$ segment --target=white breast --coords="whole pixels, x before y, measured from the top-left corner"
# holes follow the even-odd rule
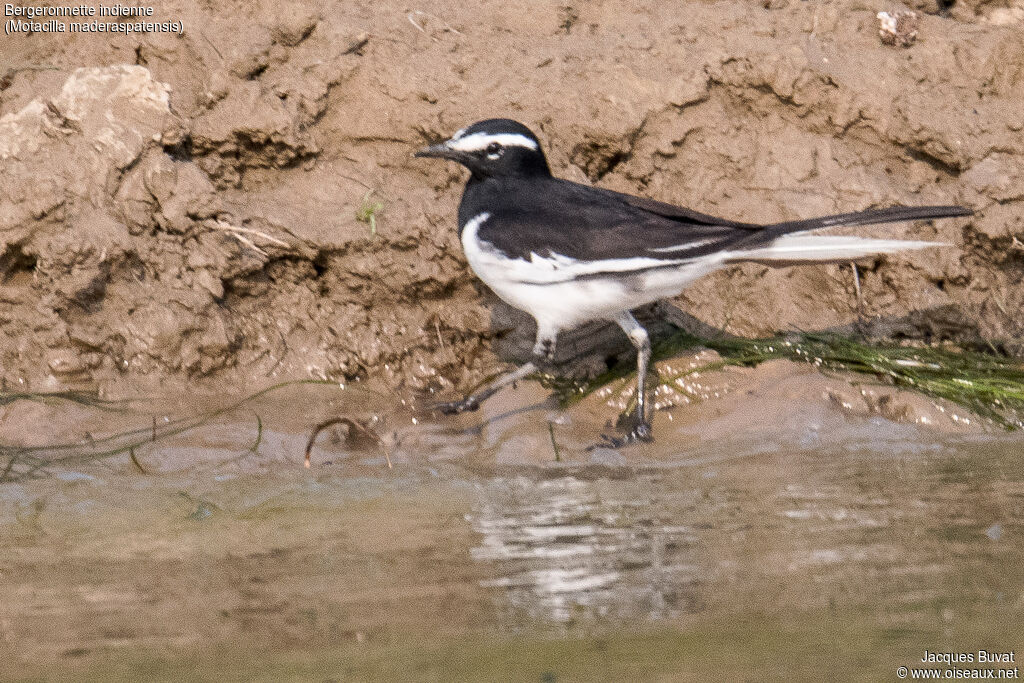
[[[646,268],[673,264],[664,260],[647,258],[611,259],[587,263],[558,254],[544,257],[532,253],[530,259],[510,259],[478,236],[479,229],[490,217],[490,213],[484,211],[467,222],[462,233],[462,244],[469,265],[479,278],[506,302],[534,317],[539,328],[551,331],[571,329],[591,320],[612,318],[619,313],[680,292],[687,284],[719,266],[708,259],[680,260],[675,269],[642,272]],[[641,271],[629,279],[614,276],[602,277],[599,273],[616,273],[626,276],[632,271]]]

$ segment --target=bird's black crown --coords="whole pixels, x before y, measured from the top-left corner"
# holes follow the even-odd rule
[[[415,156],[443,158],[455,161],[465,166],[477,177],[551,176],[539,139],[524,125],[511,119],[488,119],[474,124],[458,131],[448,140],[419,151]]]

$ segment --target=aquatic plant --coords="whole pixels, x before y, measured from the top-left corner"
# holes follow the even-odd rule
[[[0,483],[39,476],[54,466],[75,466],[125,454],[140,472],[147,473],[136,452],[148,444],[195,429],[223,415],[230,413],[259,398],[287,387],[309,384],[338,386],[336,382],[324,380],[295,380],[275,384],[222,407],[194,416],[159,421],[154,417],[151,425],[123,431],[100,438],[88,437],[79,441],[41,446],[15,446],[0,443]],[[64,391],[60,392],[39,392],[0,393],[0,406],[18,400],[30,400],[47,402],[66,401],[111,410],[121,410],[127,402],[105,400],[89,392]],[[254,442],[244,453],[242,457],[255,453],[262,441],[264,428],[262,418],[256,413],[256,432]]]
[[[1007,429],[1024,429],[1024,365],[1018,360],[992,354],[931,346],[926,347],[908,346],[890,342],[869,342],[829,333],[802,333],[763,339],[725,338],[719,339],[703,338],[681,331],[655,345],[652,356],[656,360],[670,358],[686,350],[703,347],[717,351],[722,359],[657,379],[659,384],[671,385],[685,375],[715,370],[729,365],[752,366],[773,359],[785,359],[809,363],[825,371],[850,372],[870,376],[876,381],[918,392],[935,399],[944,399],[965,407]],[[544,376],[540,380],[555,390],[564,404],[574,403],[610,382],[635,373],[635,365],[623,364],[587,382],[566,381]]]

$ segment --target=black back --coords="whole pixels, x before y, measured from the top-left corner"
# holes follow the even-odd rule
[[[585,261],[642,257],[677,261],[714,252],[749,235],[760,227],[725,221],[677,207],[552,177],[507,178],[494,176],[486,179],[471,178],[465,189],[459,209],[459,233],[470,220],[486,211],[491,217],[479,228],[478,238],[491,244],[509,258],[529,259],[532,252],[544,257],[556,254]]]
[[[491,215],[478,230],[478,237],[510,258],[530,259],[532,252],[542,257],[556,254],[584,261],[623,259],[640,257],[674,262],[706,255],[728,248],[749,248],[765,245],[782,235],[841,225],[861,225],[920,219],[971,215],[971,210],[956,206],[896,207],[764,225],[726,220],[674,205],[552,177],[538,138],[524,125],[510,119],[490,119],[472,125],[453,136],[454,141],[476,133],[521,135],[535,142],[538,149],[520,146],[506,146],[497,157],[484,151],[459,160],[473,172],[464,191],[458,215],[460,235],[468,221],[485,212]]]

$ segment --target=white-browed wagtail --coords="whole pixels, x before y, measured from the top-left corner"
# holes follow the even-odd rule
[[[534,355],[539,359],[553,359],[557,333],[597,319],[617,322],[638,351],[637,419],[624,440],[611,440],[615,445],[652,439],[645,404],[645,386],[651,350],[648,334],[630,313],[631,309],[678,294],[696,279],[736,262],[756,262],[774,266],[829,262],[847,262],[871,255],[935,246],[939,243],[808,234],[823,228],[972,215],[971,210],[957,206],[893,207],[764,225],[722,219],[665,203],[552,177],[538,138],[525,125],[504,118],[477,122],[455,133],[450,139],[418,151],[415,156],[447,159],[460,163],[470,171],[458,212],[459,235],[470,267],[501,299],[536,318],[537,331]],[[498,389],[537,371],[532,361],[463,400],[437,406],[446,414],[474,410]]]

